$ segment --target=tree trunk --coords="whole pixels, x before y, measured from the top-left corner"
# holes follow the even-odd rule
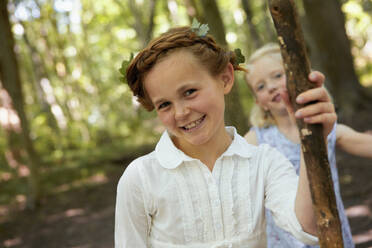
[[[205,19],[200,6],[197,4],[201,2],[196,3],[196,0],[184,0],[185,8],[186,6],[187,13],[189,17],[190,23],[192,23],[193,18],[195,18],[201,23],[206,23]]]
[[[305,123],[301,120],[297,120],[301,140],[301,144],[307,171],[314,208],[317,219],[318,234],[320,246],[325,248],[338,247],[343,247],[341,227],[336,202],[328,159],[326,146],[323,134],[323,127],[319,124],[313,125]],[[315,86],[307,79],[310,72],[310,64],[307,55],[303,35],[293,0],[269,0],[270,9],[278,35],[285,70],[287,78],[287,86],[291,102],[295,110],[301,107],[295,100],[298,94]]]
[[[268,2],[267,1],[263,1],[261,8],[262,8],[262,11],[265,15],[264,21],[265,33],[265,43],[268,42],[272,42],[276,40],[276,33],[274,29],[273,25],[271,21],[272,20],[268,6]]]
[[[313,42],[310,47],[314,57],[320,59],[315,63],[320,65],[320,70],[326,75],[327,81],[327,86],[332,93],[335,100],[335,104],[339,107],[339,117],[347,122],[351,121],[356,110],[362,105],[364,105],[371,100],[362,88],[355,72],[351,51],[350,42],[346,34],[345,25],[345,19],[341,9],[339,0],[302,0],[306,14],[304,17],[306,21],[306,25],[309,33],[312,37]]]
[[[243,9],[246,15],[246,21],[248,28],[248,29],[250,32],[250,36],[253,43],[253,50],[257,49],[258,48],[263,45],[262,40],[260,37],[256,28],[252,21],[253,17],[253,15],[251,7],[251,1],[249,0],[243,0],[241,1],[243,8]]]
[[[9,20],[9,15],[7,9],[7,1],[5,0],[0,1],[0,33],[3,34],[0,39],[0,77],[3,87],[7,92],[11,99],[12,105],[18,116],[20,122],[23,144],[28,156],[30,173],[29,177],[30,191],[28,199],[28,207],[34,207],[40,200],[41,195],[38,172],[38,168],[41,163],[39,157],[34,148],[33,143],[30,137],[29,125],[24,108],[24,102],[21,84],[16,57],[14,50],[14,42],[11,30],[11,26]]]
[[[239,99],[239,93],[237,81],[231,91],[227,96],[226,101],[226,107],[225,116],[226,124],[229,125],[235,126],[239,134],[245,134],[248,130],[248,122]],[[215,0],[204,0],[201,1],[203,9],[204,15],[210,28],[211,34],[215,37],[217,42],[225,48],[228,48],[228,45],[226,41],[226,36],[223,22],[217,4]]]
[[[132,0],[128,0],[128,6],[130,10],[135,18],[135,23],[133,24],[133,28],[135,29],[140,41],[141,45],[141,47],[145,47],[147,44],[151,39],[153,34],[154,22],[156,6],[156,0],[150,0],[148,1],[149,5],[149,9],[142,9],[145,7],[145,3],[142,3],[142,6],[137,6],[136,2]],[[115,2],[123,11],[126,7],[123,5],[121,0],[115,0]]]
[[[154,21],[155,17],[156,4],[156,0],[150,0],[150,5],[149,9],[150,13],[149,18],[149,23],[147,28],[146,37],[147,42],[148,42],[152,39],[153,35],[153,30],[155,25]]]
[[[7,114],[5,114],[7,118],[0,118],[0,124],[3,130],[5,135],[4,137],[7,141],[7,145],[4,152],[7,163],[14,173],[17,177],[19,172],[22,165],[22,149],[23,147],[22,142],[22,138],[20,132],[21,130],[20,123],[13,120],[13,119],[18,117],[11,103],[10,95],[2,88],[0,83],[0,109]]]

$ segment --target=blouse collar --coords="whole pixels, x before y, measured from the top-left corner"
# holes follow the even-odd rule
[[[168,132],[164,131],[159,141],[156,146],[155,151],[156,156],[162,167],[168,169],[172,169],[177,168],[182,162],[198,160],[187,155],[173,144]],[[237,133],[235,127],[226,127],[226,130],[232,138],[232,142],[228,148],[220,157],[237,155],[246,158],[250,158],[252,155],[252,151],[251,147],[244,138]]]

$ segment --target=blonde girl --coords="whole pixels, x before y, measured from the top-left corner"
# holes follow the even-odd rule
[[[286,85],[286,79],[280,52],[280,47],[276,44],[270,43],[255,51],[249,59],[245,79],[255,98],[255,104],[252,109],[250,119],[253,126],[249,132],[245,135],[246,140],[252,144],[268,144],[276,148],[291,161],[297,173],[299,173],[301,148],[300,147],[300,139],[296,124],[289,114],[281,95],[285,91]],[[332,131],[327,137],[328,143],[328,152],[334,186],[339,214],[341,220],[343,236],[345,247],[354,247],[350,228],[343,205],[340,193],[339,182],[335,157],[335,147],[337,146],[354,155],[362,156],[372,158],[372,136],[368,134],[356,132],[351,128],[341,124],[335,124]],[[269,211],[266,212],[267,221],[268,247],[309,247],[276,225]],[[295,117],[301,117],[305,114],[309,116],[303,119],[309,123],[319,122],[318,118],[327,118],[323,115],[312,116],[314,112],[308,112],[298,111]],[[310,77],[315,75],[310,74]]]

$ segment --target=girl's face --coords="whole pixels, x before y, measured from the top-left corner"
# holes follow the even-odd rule
[[[280,112],[285,110],[285,104],[281,99],[280,92],[284,90],[286,86],[286,78],[283,66],[279,55],[267,55],[261,58],[252,63],[249,68],[249,74],[247,74],[247,81],[253,92],[256,98],[256,103],[262,108],[266,111],[273,113],[280,111]]]
[[[172,53],[156,64],[148,73],[144,79],[144,83],[145,89],[155,107],[159,118],[162,123],[173,136],[173,140],[180,149],[185,148],[191,145],[195,146],[208,144],[208,142],[216,141],[224,131],[224,95],[230,91],[233,84],[234,76],[231,64],[226,67],[225,71],[216,76],[212,76],[199,62],[191,53],[184,50],[180,50]]]

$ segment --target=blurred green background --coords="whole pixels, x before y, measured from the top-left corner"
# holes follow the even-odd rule
[[[163,129],[159,124],[154,113],[145,112],[136,102],[127,86],[121,82],[118,70],[123,60],[129,58],[132,51],[135,55],[153,37],[174,26],[189,25],[194,17],[202,23],[207,23],[219,43],[231,49],[240,48],[246,57],[255,49],[268,42],[276,42],[276,34],[268,10],[266,1],[254,0],[80,0],[0,0],[1,13],[0,30],[0,246],[9,247],[111,247],[113,240],[113,212],[116,182],[128,162],[139,155],[151,151]],[[327,86],[334,99],[340,121],[362,130],[371,126],[372,72],[372,2],[368,0],[296,0],[313,68],[324,72],[327,77]],[[235,125],[243,135],[249,128],[249,111],[253,100],[242,79],[241,73],[236,73],[237,82],[233,94],[229,97],[226,116],[228,124]],[[343,181],[346,185],[354,182],[351,173],[352,168],[345,164]],[[72,236],[56,237],[62,232]],[[86,230],[84,235],[80,233],[82,224]],[[372,228],[369,221],[365,230]],[[71,223],[66,220],[76,217]]]

